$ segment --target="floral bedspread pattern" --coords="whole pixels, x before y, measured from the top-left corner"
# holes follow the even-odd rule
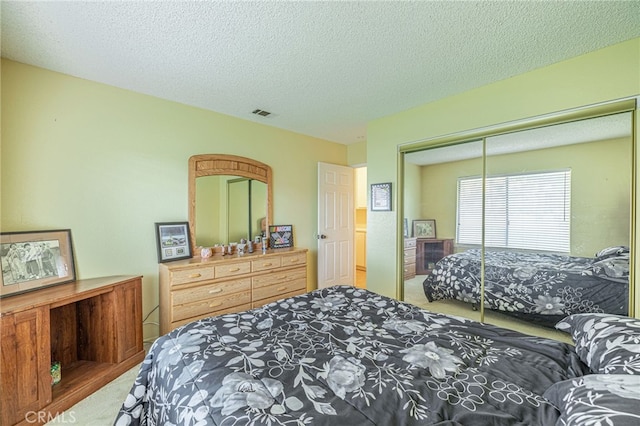
[[[593,273],[593,266],[597,259],[540,253],[497,251],[485,251],[485,306],[490,309],[536,322],[545,326],[552,327],[563,318],[573,313],[603,312],[626,315],[628,310],[628,285],[619,281]],[[471,249],[442,258],[422,284],[428,300],[456,299],[469,303],[480,304],[480,249]]]
[[[160,338],[153,344],[115,422],[119,425],[430,425],[438,424],[491,425],[554,425],[560,413],[542,395],[552,383],[580,376],[587,370],[569,344],[528,336],[461,318],[437,314],[351,286],[335,286],[277,302],[254,310],[205,319],[183,326]]]

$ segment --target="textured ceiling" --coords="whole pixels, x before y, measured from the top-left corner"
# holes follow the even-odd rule
[[[146,94],[345,144],[366,140],[366,125],[368,121],[640,36],[640,1],[481,1],[320,1],[258,2],[236,1],[144,1],[140,2],[118,1],[43,1],[1,1],[2,56],[12,60]],[[268,118],[250,113],[257,108],[273,112]]]

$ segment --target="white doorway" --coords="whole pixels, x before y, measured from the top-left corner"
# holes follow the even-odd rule
[[[355,195],[354,190],[354,168],[325,163],[318,163],[318,288],[323,288],[335,285],[355,285],[355,265],[354,258],[355,252],[354,241],[355,237],[354,212]]]

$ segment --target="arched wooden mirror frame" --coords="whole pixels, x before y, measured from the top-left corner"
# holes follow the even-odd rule
[[[238,156],[222,154],[202,154],[189,157],[189,182],[188,187],[189,195],[189,222],[192,250],[195,256],[196,238],[196,179],[199,177],[221,175],[232,175],[256,180],[265,183],[267,187],[266,224],[267,238],[268,236],[268,226],[272,223],[273,211],[273,194],[272,171],[271,167],[261,162],[249,158]]]

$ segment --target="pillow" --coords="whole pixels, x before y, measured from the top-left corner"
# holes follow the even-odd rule
[[[629,254],[629,247],[625,246],[611,246],[601,250],[594,255],[597,260],[603,260],[609,257],[616,256],[623,254]]]
[[[625,284],[629,282],[629,252],[617,255],[613,255],[594,262],[585,268],[582,272],[582,276],[594,276],[616,282],[625,283]]]
[[[544,397],[557,407],[561,414],[556,424],[568,426],[595,425],[638,426],[640,416],[640,376],[622,375],[607,375],[595,374],[567,380],[551,385],[544,394]]]
[[[556,328],[572,334],[576,352],[581,360],[594,372],[598,373],[619,374],[640,374],[640,320],[613,314],[586,313],[582,314],[574,314],[565,318],[556,324]]]

